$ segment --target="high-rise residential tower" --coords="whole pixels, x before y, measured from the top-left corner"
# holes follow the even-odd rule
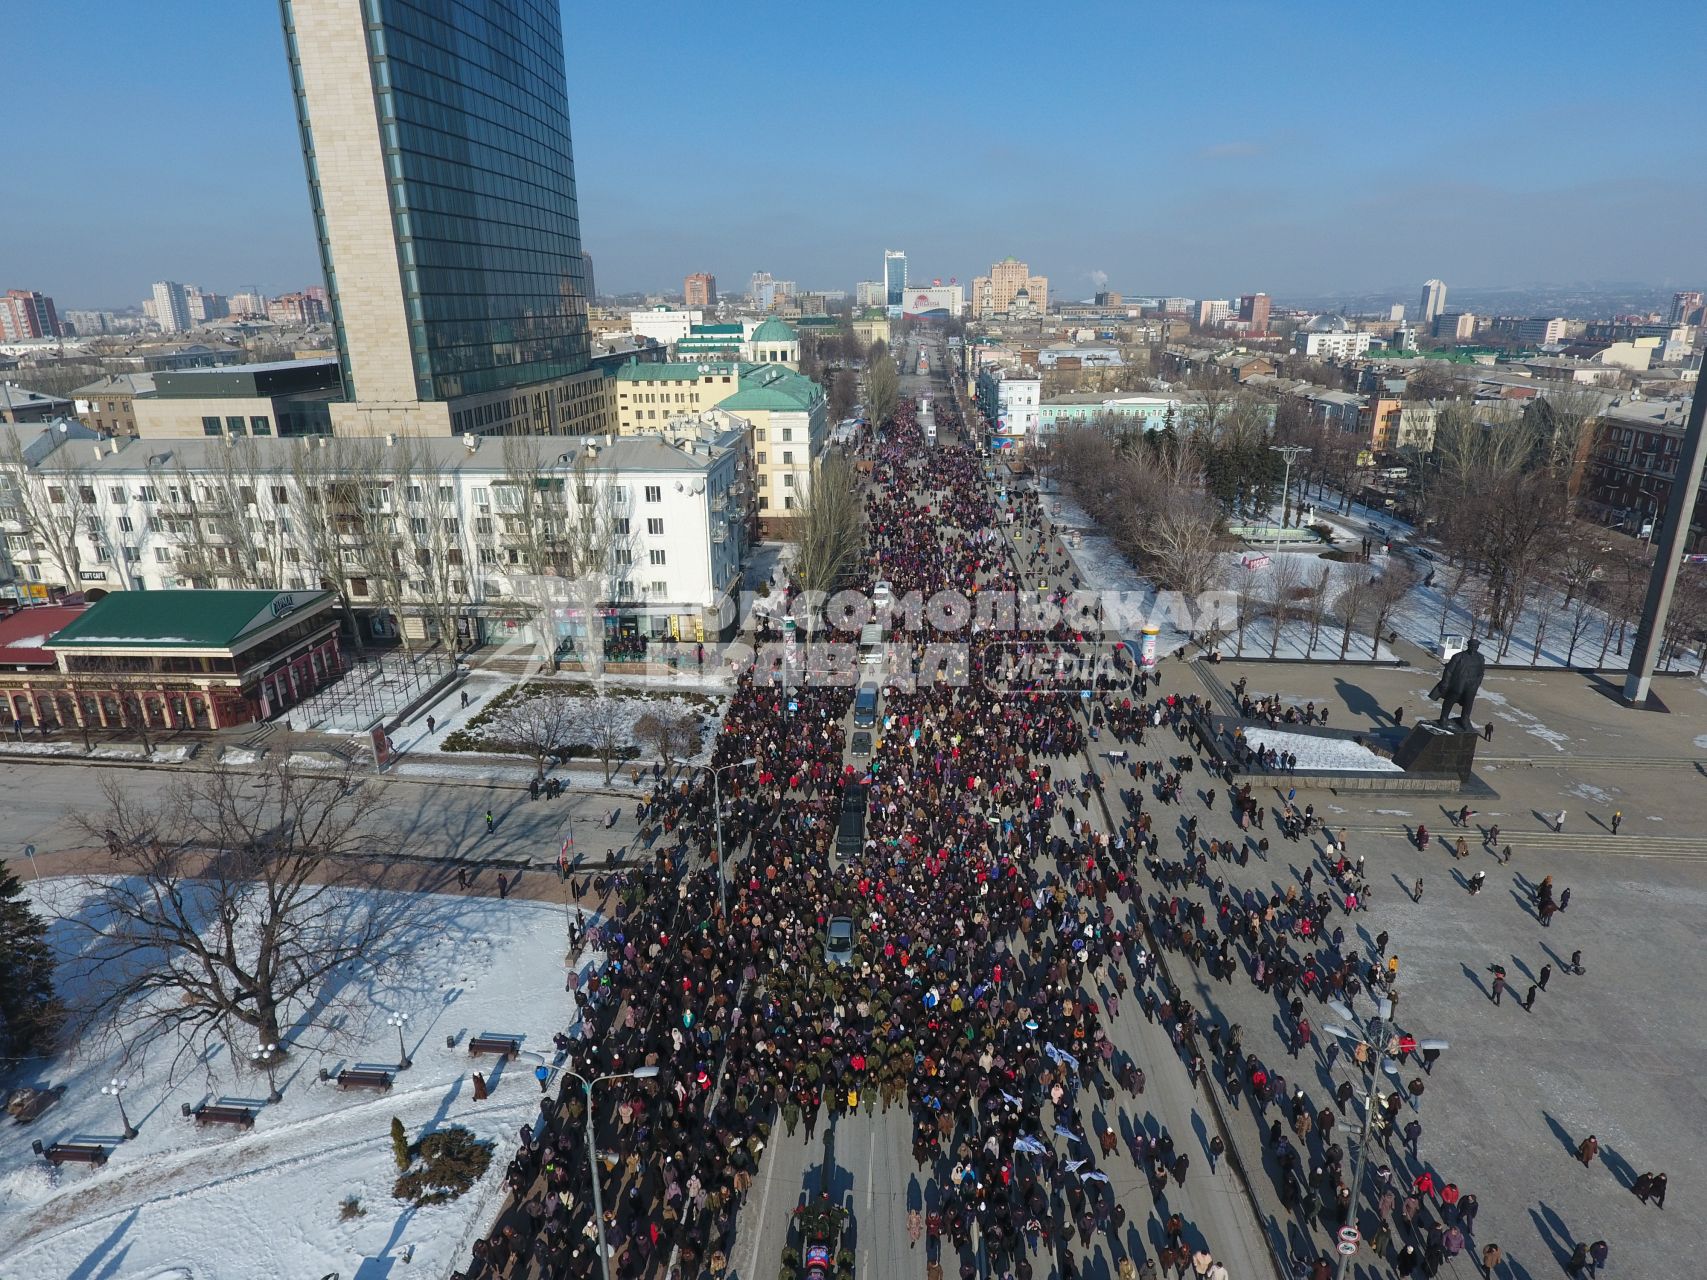
[[[1421,324],[1425,326],[1430,325],[1434,318],[1446,310],[1447,285],[1439,279],[1429,279],[1423,286],[1420,303],[1421,315]]]
[[[348,400],[332,410],[335,433],[532,433],[602,429],[604,395],[589,364],[587,289],[579,230],[559,4],[548,0],[279,0],[313,214]]]
[[[905,251],[885,250],[883,262],[883,277],[887,304],[891,306],[902,306],[908,285],[908,265]]]
[[[1022,294],[1027,298],[1024,309],[1040,314],[1046,313],[1048,306],[1048,283],[1046,277],[1031,274],[1028,265],[1010,256],[992,265],[989,275],[977,277],[973,282],[971,307],[974,318],[1009,313]]]
[[[180,332],[188,330],[192,323],[188,307],[188,294],[185,286],[177,282],[163,281],[153,284],[153,299],[157,323],[164,332]]]
[[[684,307],[707,309],[717,304],[717,290],[715,276],[709,273],[702,272],[689,275],[684,279]]]
[[[0,336],[10,341],[63,336],[53,299],[37,291],[13,289],[0,296]]]

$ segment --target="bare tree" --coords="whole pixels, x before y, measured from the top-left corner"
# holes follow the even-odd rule
[[[658,756],[667,775],[677,760],[691,754],[697,744],[699,725],[698,717],[684,708],[666,704],[649,710],[641,715],[634,726],[633,737],[636,744],[644,749],[648,749]]]
[[[25,456],[21,434],[14,430],[0,432],[0,475],[4,481],[0,504],[11,509],[4,514],[17,523],[33,547],[46,553],[63,586],[77,591],[83,559],[79,538],[88,534],[90,520],[98,520],[97,493],[89,472],[88,460],[100,447],[97,442],[79,441],[63,443],[37,465]]]
[[[808,647],[810,653],[820,602],[837,589],[854,570],[864,543],[865,514],[860,478],[846,455],[832,451],[821,462],[798,509],[798,550],[789,571],[806,598]]]
[[[628,744],[630,725],[629,716],[619,701],[602,692],[593,697],[580,700],[577,707],[576,740],[590,746],[598,757],[604,769],[604,782],[608,785],[613,774],[613,762],[621,759]]]
[[[1368,566],[1362,563],[1353,566],[1348,574],[1344,575],[1334,606],[1342,621],[1342,633],[1339,657],[1343,662],[1348,656],[1354,627],[1367,606],[1371,589],[1371,572]]]
[[[289,522],[292,546],[288,554],[297,554],[304,574],[317,588],[334,591],[348,623],[353,642],[359,653],[366,645],[351,605],[352,594],[372,597],[363,569],[363,556],[360,548],[361,524],[356,491],[343,467],[346,441],[324,436],[301,438],[300,447],[292,451],[287,467],[285,503],[278,510],[278,519]],[[362,591],[354,591],[353,579],[361,579]]]
[[[379,794],[349,774],[302,776],[277,765],[257,774],[219,770],[180,778],[150,802],[106,779],[102,783],[105,805],[80,819],[81,827],[113,852],[111,872],[84,880],[88,895],[61,923],[88,936],[74,963],[100,978],[87,982],[89,1025],[115,1038],[130,1057],[158,1040],[177,1041],[175,1065],[240,1026],[262,1043],[284,1043],[304,1025],[333,1026],[337,1010],[402,953],[413,930],[404,927],[413,897],[372,893],[375,873],[385,859],[404,851],[377,822]]]
[[[1270,613],[1271,635],[1269,653],[1271,659],[1276,656],[1283,629],[1292,614],[1303,579],[1298,559],[1294,556],[1283,554],[1273,558],[1268,566],[1264,586],[1265,602]]]
[[[398,442],[397,453],[406,456],[402,486],[403,533],[408,545],[407,556],[413,570],[416,605],[431,621],[438,640],[452,656],[458,649],[457,625],[470,598],[469,563],[473,555],[458,496],[456,472],[431,443],[416,438]]]
[[[1305,610],[1309,628],[1309,637],[1305,653],[1313,655],[1320,636],[1328,601],[1328,590],[1332,572],[1328,565],[1323,565],[1315,582],[1310,588]]]
[[[383,438],[350,439],[337,442],[338,450],[344,454],[346,497],[354,507],[354,522],[359,531],[359,558],[376,603],[394,618],[398,637],[406,654],[413,655],[414,644],[405,615],[415,580],[411,552],[402,524],[403,495],[413,482],[413,451],[391,446]]]
[[[899,402],[899,374],[892,356],[886,351],[871,361],[866,370],[866,405],[869,421],[874,428],[880,428],[890,421]]]
[[[580,725],[578,699],[567,691],[540,684],[527,684],[518,687],[508,700],[481,728],[483,738],[495,744],[504,744],[530,756],[535,761],[536,777],[543,777],[549,764],[576,741],[575,735]]]
[[[1410,567],[1390,556],[1385,571],[1371,581],[1369,589],[1369,608],[1373,615],[1373,634],[1371,638],[1371,657],[1379,659],[1379,645],[1387,628],[1387,623],[1393,612],[1409,594],[1416,583],[1416,576]]]

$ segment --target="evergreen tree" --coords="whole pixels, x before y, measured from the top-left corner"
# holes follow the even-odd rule
[[[46,939],[46,925],[22,897],[23,885],[6,864],[0,863],[0,1059],[43,1055],[53,1050],[65,1012],[53,988],[54,960]]]

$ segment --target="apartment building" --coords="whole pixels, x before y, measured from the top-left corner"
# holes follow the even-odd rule
[[[0,529],[21,581],[45,588],[156,591],[190,588],[312,590],[331,583],[376,634],[440,635],[451,627],[494,639],[535,625],[544,609],[561,640],[584,635],[589,623],[612,637],[697,639],[720,636],[733,624],[754,488],[745,429],[625,437],[373,438],[216,436],[69,441],[20,468],[0,459]],[[582,583],[587,599],[541,598],[542,583]]]

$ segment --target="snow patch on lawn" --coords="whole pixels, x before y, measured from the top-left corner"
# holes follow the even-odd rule
[[[1370,772],[1374,773],[1403,772],[1396,763],[1351,740],[1293,733],[1267,728],[1246,728],[1245,733],[1246,740],[1256,746],[1296,754],[1298,769],[1343,772]]]
[[[565,961],[582,972],[605,961],[597,952],[566,956],[564,907],[526,900],[386,892],[387,904],[407,908],[420,942],[410,959],[372,980],[342,1031],[300,1030],[288,1042],[292,1053],[277,1074],[283,1102],[265,1106],[268,1081],[246,1061],[251,1044],[218,1043],[177,1082],[169,1078],[167,1048],[157,1048],[127,1066],[90,1041],[76,1054],[37,1064],[31,1082],[66,1086],[65,1097],[36,1123],[42,1137],[114,1134],[118,1117],[98,1088],[116,1073],[129,1076],[126,1104],[141,1136],[116,1145],[105,1168],[50,1167],[21,1140],[0,1145],[0,1271],[6,1278],[99,1275],[135,1280],[222,1280],[235,1277],[397,1274],[411,1246],[415,1276],[444,1276],[467,1261],[467,1243],[496,1209],[519,1127],[533,1123],[540,1104],[529,1051],[552,1061],[551,1036],[574,1021],[574,1005],[562,989]],[[400,1116],[411,1138],[455,1123],[496,1144],[487,1178],[456,1202],[413,1210],[390,1196],[396,1172],[388,1133],[392,1115]],[[388,1094],[346,1093],[318,1079],[319,1069],[397,1060],[397,1033],[384,1022],[390,1010],[410,1014],[406,1032],[412,1064]],[[179,1107],[224,1098],[259,1108],[252,1131],[196,1125],[180,1118]],[[83,883],[62,879],[26,883],[26,893],[70,917],[88,901]],[[483,1032],[523,1037],[524,1060],[500,1064],[468,1057],[467,1038]],[[56,924],[49,939],[62,950],[81,946],[82,935]],[[474,1103],[469,1075],[483,1070],[494,1091],[487,1101]],[[364,1216],[341,1220],[340,1203],[358,1196]]]

